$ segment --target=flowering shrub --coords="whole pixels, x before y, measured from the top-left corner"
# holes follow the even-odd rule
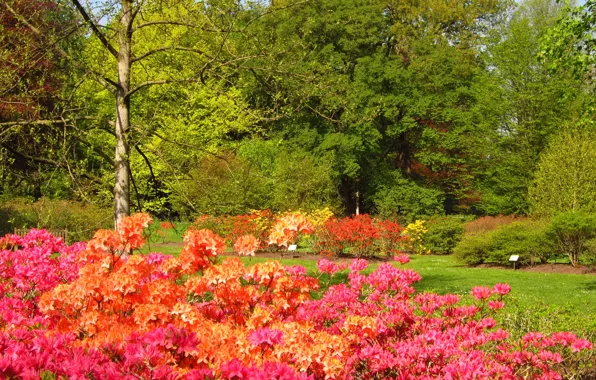
[[[251,235],[244,235],[239,237],[236,241],[234,245],[234,250],[240,255],[250,256],[254,256],[255,252],[259,247],[259,240]]]
[[[417,220],[413,223],[410,223],[403,232],[404,236],[406,237],[405,242],[405,248],[409,251],[415,254],[430,254],[431,252],[424,244],[424,238],[428,230],[425,225],[425,220]]]
[[[269,210],[252,210],[249,214],[245,214],[232,216],[214,216],[204,215],[197,218],[190,228],[195,229],[210,229],[223,237],[227,244],[231,245],[235,243],[237,239],[241,236],[249,234],[258,238],[260,242],[260,248],[265,248],[267,244],[269,233],[275,219],[274,214]]]
[[[0,254],[0,332],[8,327],[21,328],[27,328],[35,326],[44,326],[48,323],[46,319],[39,311],[37,300],[41,293],[48,291],[63,283],[67,283],[76,279],[80,265],[76,258],[78,253],[86,247],[80,243],[70,246],[66,246],[61,238],[57,238],[42,230],[31,230],[26,236],[8,235],[0,240],[0,246],[2,250]]]
[[[145,238],[142,230],[152,222],[149,215],[144,213],[139,213],[122,220],[116,230],[112,230],[102,229],[97,231],[92,239],[88,243],[88,247],[87,251],[95,258],[99,257],[105,254],[116,255],[126,254],[132,250],[140,248],[145,242]]]
[[[321,209],[317,209],[310,212],[306,214],[306,216],[315,228],[323,225],[330,219],[334,216],[333,212],[327,207]]]
[[[115,253],[123,246],[136,246],[146,218],[137,216],[126,220],[121,229],[107,238],[100,232],[94,242],[68,247],[47,233],[35,231],[23,239],[8,235],[0,243],[0,377],[34,379],[46,376],[59,378],[252,379],[271,378],[282,379],[423,378],[466,379],[560,379],[557,369],[571,359],[591,354],[592,344],[569,333],[528,334],[520,341],[510,341],[507,332],[498,328],[491,316],[502,307],[510,288],[504,284],[472,289],[475,305],[462,305],[457,295],[415,294],[412,284],[421,278],[416,272],[384,263],[367,276],[362,272],[367,266],[365,259],[354,260],[348,265],[321,261],[318,268],[330,276],[348,269],[347,282],[332,286],[317,300],[311,299],[311,293],[319,288],[318,280],[307,275],[304,267],[285,267],[278,262],[267,262],[245,267],[238,258],[229,258],[216,265],[213,259],[223,251],[223,239],[209,230],[190,230],[185,237],[185,246],[179,258],[157,254],[123,257]],[[125,243],[119,239],[125,236],[134,241]],[[403,261],[408,256],[396,256],[396,260]]]
[[[359,257],[373,255],[377,253],[381,253],[390,255],[397,252],[402,240],[401,233],[401,228],[398,223],[388,220],[376,220],[365,214],[340,219],[334,218],[327,221],[322,227],[317,230],[317,237],[314,249],[322,253],[339,254],[349,251]]]
[[[306,216],[300,213],[288,213],[278,218],[274,223],[269,234],[269,245],[274,245],[286,248],[297,240],[300,234],[311,234],[314,232],[314,228]]]

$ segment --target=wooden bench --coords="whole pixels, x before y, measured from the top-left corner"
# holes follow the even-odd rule
[[[57,229],[46,229],[48,232],[57,237],[58,237],[62,238],[64,242],[67,242],[68,232],[67,230]],[[24,236],[28,234],[30,230],[31,229],[18,229],[14,228],[14,234],[20,236]]]

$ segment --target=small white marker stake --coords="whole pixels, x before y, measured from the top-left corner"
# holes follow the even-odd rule
[[[509,259],[510,262],[513,262],[513,268],[515,271],[516,267],[516,263],[519,259],[519,255],[511,255]]]

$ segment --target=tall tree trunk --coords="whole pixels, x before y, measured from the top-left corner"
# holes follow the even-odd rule
[[[115,177],[114,198],[115,206],[114,213],[115,225],[117,226],[124,217],[130,215],[130,180],[128,135],[130,127],[130,105],[128,93],[130,89],[132,22],[133,17],[132,10],[132,5],[130,0],[122,0],[121,21],[119,36],[118,69],[118,86],[116,96],[116,114],[115,133],[116,139],[115,162]]]

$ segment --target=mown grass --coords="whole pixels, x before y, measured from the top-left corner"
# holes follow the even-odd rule
[[[531,331],[571,331],[596,342],[596,276],[529,272],[507,269],[472,268],[459,265],[452,256],[411,256],[411,262],[403,266],[414,270],[421,274],[422,280],[414,285],[418,292],[435,292],[441,294],[451,293],[462,295],[463,302],[470,303],[474,301],[469,295],[471,288],[478,285],[491,286],[497,283],[508,283],[512,288],[511,294],[506,299],[506,308],[495,315],[500,324],[515,336],[520,336]],[[312,260],[290,259],[281,260],[284,265],[303,265],[311,275],[317,275],[316,262]],[[270,259],[255,257],[253,258],[241,258],[246,265],[262,262]],[[345,272],[334,277],[331,283],[337,283],[348,280]],[[378,264],[373,262],[365,272],[371,272]],[[322,283],[327,283],[327,276],[322,276]]]
[[[422,276],[422,280],[414,285],[417,291],[435,292],[441,294],[452,293],[460,295],[467,295],[474,286],[492,286],[497,283],[507,283],[513,288],[510,297],[521,305],[530,306],[540,304],[564,307],[573,307],[579,311],[593,315],[596,320],[596,275],[583,275],[529,272],[519,270],[492,268],[475,268],[467,267],[458,263],[453,256],[411,256],[411,261],[402,267],[414,269]],[[303,265],[312,276],[317,274],[316,261],[297,258],[298,259],[279,259],[285,265]],[[143,253],[157,251],[173,255],[179,255],[180,245],[160,245],[144,246]],[[256,256],[252,258],[241,258],[246,264],[262,262],[270,259]],[[346,280],[346,273],[336,276],[335,283]],[[368,271],[373,270],[378,264],[372,263]]]
[[[441,294],[452,293],[466,296],[475,285],[492,286],[497,283],[508,283],[512,288],[510,298],[514,299],[522,305],[532,306],[538,303],[566,307],[570,306],[575,308],[579,311],[592,314],[596,319],[596,275],[581,275],[529,272],[507,269],[473,268],[460,265],[455,260],[453,256],[412,256],[410,262],[402,267],[415,270],[422,276],[422,280],[414,285],[417,291],[435,292]],[[317,273],[315,260],[284,259],[280,261],[285,265],[302,265],[313,275]],[[246,263],[255,263],[268,260],[256,257],[251,259],[241,258]],[[341,274],[336,282],[343,280],[346,276]],[[375,268],[378,264],[374,263],[370,266],[369,271]]]
[[[499,314],[499,321],[507,328],[520,334],[529,331],[573,331],[596,341],[596,276],[552,273],[530,272],[519,270],[492,268],[475,268],[465,266],[457,262],[453,256],[411,256],[411,262],[402,267],[415,270],[422,276],[422,280],[414,285],[418,292],[435,292],[441,294],[452,293],[464,296],[464,302],[472,302],[468,292],[475,286],[492,286],[497,283],[508,283],[512,288],[505,310]],[[142,253],[157,251],[177,256],[181,248],[181,244],[167,245],[153,243],[143,248]],[[311,276],[318,275],[316,260],[297,259],[278,259],[285,265],[303,265]],[[240,258],[247,265],[263,262],[272,259],[258,256],[251,258]],[[331,284],[347,281],[347,272],[341,272],[332,279]],[[167,238],[169,242],[181,242],[180,235],[175,236],[176,231],[172,231],[172,236]],[[373,271],[379,263],[373,262],[366,271]],[[328,277],[322,276],[322,283],[327,284]]]

